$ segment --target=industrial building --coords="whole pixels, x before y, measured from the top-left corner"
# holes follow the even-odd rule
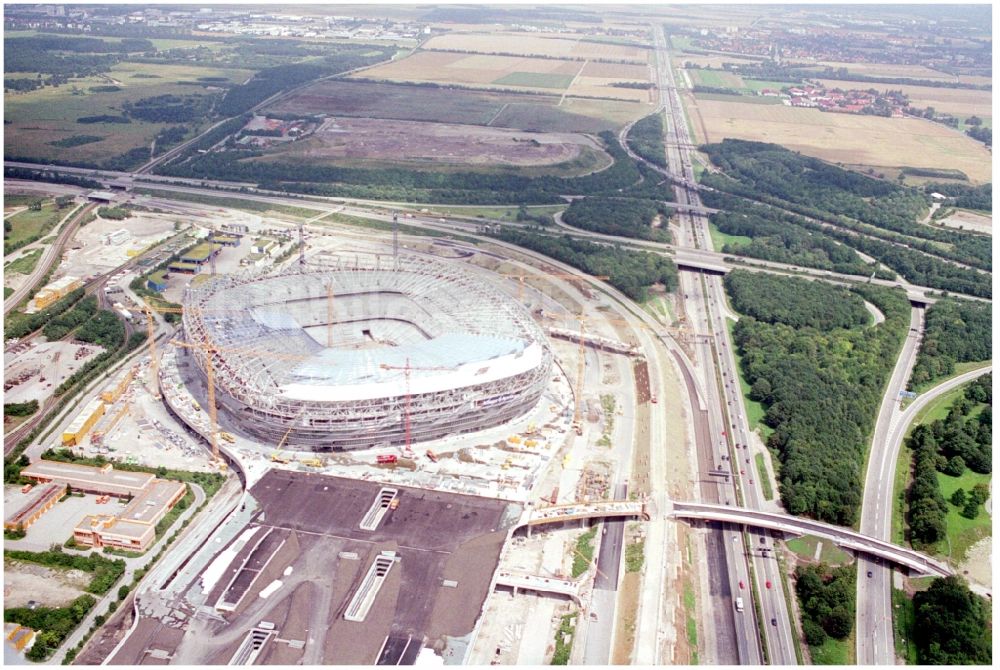
[[[31,497],[24,505],[6,518],[4,524],[5,529],[16,530],[25,530],[56,504],[66,493],[66,484],[51,483],[36,488]]]
[[[131,232],[124,228],[106,234],[103,237],[103,241],[105,245],[119,245],[131,239]]]
[[[522,305],[454,265],[424,257],[353,257],[333,260],[328,267],[304,272],[290,271],[269,275],[251,271],[224,277],[186,292],[184,318],[184,329],[190,342],[212,342],[218,347],[212,356],[219,405],[238,417],[243,429],[274,444],[285,438],[288,447],[318,451],[345,450],[426,440],[493,427],[524,414],[536,404],[549,381],[553,358],[545,336]],[[195,356],[196,365],[204,371],[204,358]]]
[[[35,308],[40,310],[49,306],[76,289],[83,285],[82,279],[74,277],[66,276],[49,284],[38,291],[35,296],[34,301]]]
[[[147,288],[153,291],[160,292],[164,291],[167,286],[167,273],[163,271],[158,271],[148,276],[147,283]]]
[[[22,476],[59,487],[65,492],[67,487],[80,492],[130,499],[129,504],[118,513],[87,515],[74,527],[74,538],[78,544],[97,547],[109,546],[141,551],[147,548],[155,538],[155,526],[186,493],[186,486],[183,482],[159,479],[150,473],[115,470],[111,464],[97,467],[54,461],[40,460],[22,469]]]
[[[132,500],[119,514],[86,515],[74,529],[73,535],[77,543],[85,546],[102,547],[106,546],[117,547],[137,551],[144,551],[155,540],[155,526],[178,501],[185,495],[186,487],[182,482],[155,479]]]
[[[104,401],[99,398],[95,398],[90,401],[62,434],[62,442],[64,446],[74,446],[80,443],[87,433],[104,413],[105,410]]]
[[[119,379],[113,388],[102,392],[100,395],[101,400],[109,404],[115,403],[122,395],[130,382],[134,379],[136,372],[136,366],[132,366],[119,375]]]

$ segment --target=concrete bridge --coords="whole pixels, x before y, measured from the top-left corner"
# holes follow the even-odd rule
[[[844,548],[857,552],[863,552],[905,567],[917,573],[943,577],[955,573],[951,567],[920,552],[904,548],[860,533],[851,529],[805,518],[724,505],[678,502],[674,502],[666,515],[678,518],[725,522],[768,529],[796,535],[809,534],[827,539]]]
[[[495,580],[495,586],[506,586],[514,589],[515,593],[519,590],[529,590],[544,593],[551,593],[568,596],[576,601],[578,605],[583,606],[581,591],[582,583],[576,581],[509,571],[505,570],[499,570]]]
[[[517,527],[531,527],[546,524],[588,519],[601,519],[634,517],[644,520],[650,519],[644,501],[635,501],[613,500],[588,503],[577,503],[551,506],[529,509],[523,516]]]

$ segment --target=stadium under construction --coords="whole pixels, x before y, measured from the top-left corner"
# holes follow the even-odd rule
[[[523,306],[459,266],[424,256],[385,256],[373,255],[329,256],[305,266],[267,275],[251,271],[221,277],[186,291],[183,323],[187,341],[201,344],[194,359],[203,376],[213,373],[218,406],[234,416],[243,430],[267,442],[307,451],[342,451],[430,440],[494,427],[523,415],[536,405],[552,375],[553,357],[544,333]]]

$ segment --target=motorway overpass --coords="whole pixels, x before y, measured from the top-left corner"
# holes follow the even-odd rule
[[[495,586],[503,586],[519,590],[529,590],[542,593],[552,593],[566,596],[576,601],[578,605],[583,606],[581,591],[582,582],[552,577],[548,577],[504,570],[499,570],[496,576]]]
[[[647,521],[649,517],[645,502],[639,501],[613,500],[590,503],[578,503],[534,508],[527,511],[516,527],[529,527],[553,523],[560,523],[588,519],[603,519],[637,517]]]
[[[844,548],[857,552],[863,552],[905,567],[917,573],[943,577],[953,574],[953,570],[946,564],[931,558],[920,552],[904,548],[860,533],[851,529],[809,519],[731,506],[711,504],[674,502],[667,514],[676,518],[694,519],[746,525],[797,535],[810,534],[829,540]]]

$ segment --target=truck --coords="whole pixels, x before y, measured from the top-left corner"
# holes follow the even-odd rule
[[[397,462],[397,455],[380,455],[376,457],[376,464],[393,464]]]
[[[432,462],[436,462],[438,461],[438,457],[437,456],[432,450],[428,449],[425,454],[427,458],[431,460]]]
[[[742,597],[737,597],[735,600],[735,607],[737,612],[741,614],[744,610],[744,603]]]

